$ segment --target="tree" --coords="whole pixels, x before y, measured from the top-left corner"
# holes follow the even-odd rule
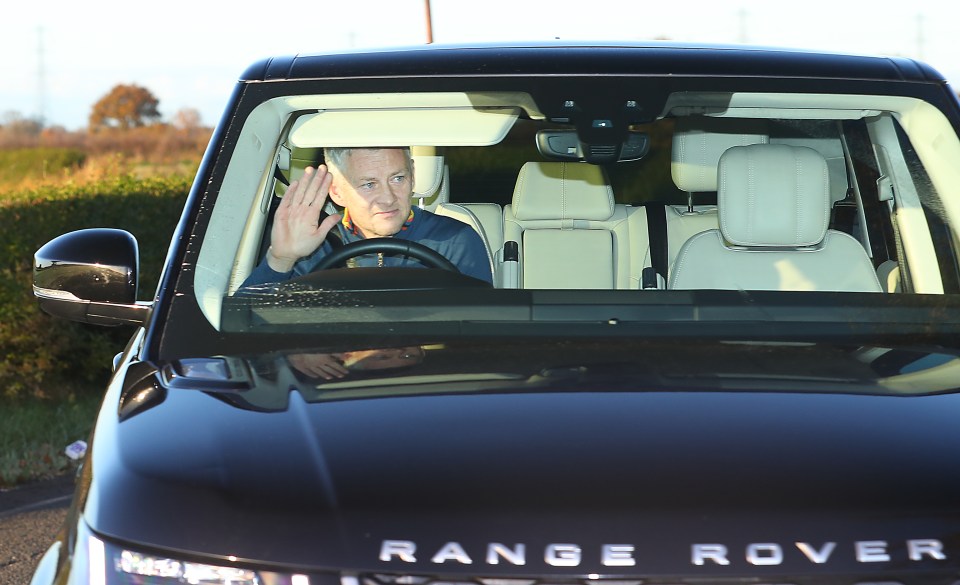
[[[39,119],[23,117],[19,112],[13,111],[9,111],[0,116],[0,147],[25,147],[34,146],[41,132],[44,128],[43,123]]]
[[[201,127],[201,116],[199,111],[193,108],[181,108],[174,116],[172,120],[172,124],[176,129],[191,131]]]
[[[35,136],[39,134],[43,128],[43,122],[36,118],[29,118],[22,116],[18,111],[8,111],[3,114],[0,126],[5,132],[13,134]]]
[[[127,85],[121,84],[116,86],[105,96],[94,105],[89,120],[90,129],[108,128],[112,127],[127,129],[141,126],[158,121],[160,117],[158,109],[159,100],[146,88],[133,84]]]

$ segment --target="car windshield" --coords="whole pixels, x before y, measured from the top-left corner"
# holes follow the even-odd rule
[[[371,335],[428,341],[440,335],[569,336],[704,335],[728,338],[813,338],[956,334],[960,203],[960,140],[934,95],[893,95],[888,85],[795,83],[739,85],[721,78],[688,82],[661,77],[534,77],[425,80],[343,87],[312,82],[251,86],[230,133],[199,215],[203,228],[195,236],[193,280],[182,291],[217,332],[240,335]],[[271,250],[271,234],[289,184],[325,161],[325,149],[408,150],[412,161],[409,202],[411,222],[438,217],[466,227],[482,245],[477,274],[376,245],[406,237],[364,238],[347,217],[326,238],[331,251],[356,238],[374,244],[326,268],[250,281]],[[325,200],[324,217],[346,211],[332,197]]]

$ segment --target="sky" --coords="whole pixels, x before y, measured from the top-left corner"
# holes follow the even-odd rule
[[[252,63],[266,57],[354,48],[417,45],[427,42],[426,0],[348,0],[287,3],[197,0],[134,1],[126,0],[46,0],[34,3],[19,2],[4,11],[0,33],[0,125],[14,116],[41,119],[47,125],[76,130],[86,127],[92,105],[118,84],[136,84],[148,88],[159,100],[159,110],[165,121],[185,107],[199,111],[202,124],[215,125],[239,75]],[[960,89],[960,0],[920,0],[892,3],[869,0],[800,0],[792,7],[778,0],[659,0],[429,0],[434,43],[548,40],[634,41],[656,39],[727,44],[732,43],[919,58],[943,73],[955,89]]]

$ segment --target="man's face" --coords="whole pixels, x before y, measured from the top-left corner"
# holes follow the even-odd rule
[[[329,195],[336,204],[348,209],[352,221],[365,238],[384,237],[395,235],[407,220],[410,210],[413,185],[412,168],[408,168],[405,153],[400,149],[355,149],[348,153],[343,163],[344,169],[332,169],[334,176]]]

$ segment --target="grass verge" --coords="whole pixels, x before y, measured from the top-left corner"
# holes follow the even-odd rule
[[[11,402],[1,401],[0,408],[3,412],[0,428],[0,489],[10,488],[17,485],[54,477],[74,470],[78,464],[65,455],[65,447],[77,440],[86,441],[92,429],[101,398],[96,392],[62,403],[49,401],[31,400]]]

